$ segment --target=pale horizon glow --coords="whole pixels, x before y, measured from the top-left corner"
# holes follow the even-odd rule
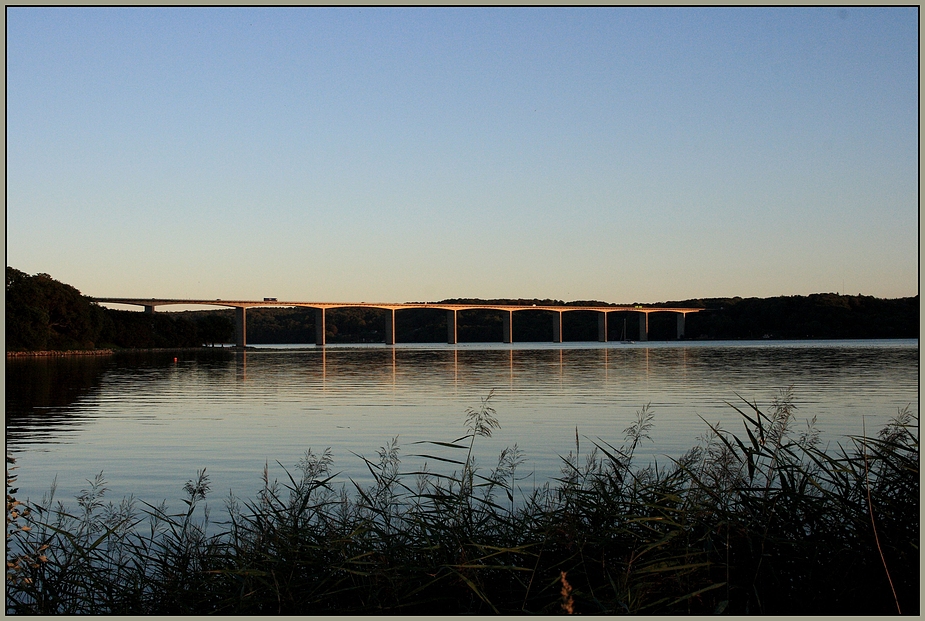
[[[177,8],[7,7],[7,265],[31,274],[45,272],[93,297],[407,302],[462,298],[539,298],[639,304],[713,297],[764,297],[832,292],[894,298],[919,293],[919,8],[848,8]]]

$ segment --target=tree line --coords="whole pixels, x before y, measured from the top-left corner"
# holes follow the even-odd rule
[[[58,281],[47,274],[41,273],[31,276],[11,267],[6,267],[6,347],[8,351],[73,350],[107,348],[143,348],[198,347],[206,343],[221,343],[234,333],[231,320],[218,314],[195,318],[179,313],[161,313],[149,314],[103,308],[72,286]]]
[[[194,347],[234,342],[234,309],[225,309],[147,314],[101,307],[72,286],[58,281],[47,274],[29,275],[8,266],[6,285],[6,350],[70,350],[77,349]],[[686,339],[784,339],[919,338],[919,296],[892,299],[822,293],[805,296],[781,296],[769,298],[707,298],[665,302],[648,306],[700,308],[704,311],[686,315],[685,332]],[[315,310],[310,308],[259,308],[247,310],[247,343],[315,343]],[[385,342],[385,309],[345,308],[326,310],[326,343]],[[446,342],[446,311],[422,307],[396,313],[396,335],[398,342]],[[503,312],[487,310],[473,310],[457,313],[457,334],[460,342],[501,342],[503,335]],[[552,341],[552,312],[528,309],[515,313],[512,329],[514,342]],[[598,313],[590,311],[573,311],[563,314],[563,333],[565,341],[597,341]],[[564,301],[547,299],[480,299],[458,298],[439,301],[448,304],[505,304],[525,306],[616,306],[598,301]],[[639,313],[616,311],[608,314],[608,340],[639,340]],[[649,340],[673,340],[677,338],[675,313],[650,313],[648,327]]]

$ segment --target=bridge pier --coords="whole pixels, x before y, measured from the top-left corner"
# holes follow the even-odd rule
[[[554,314],[553,319],[553,342],[558,343],[563,342],[562,335],[562,314],[564,314],[560,311]]]
[[[642,311],[639,318],[639,341],[648,341],[648,313]]]
[[[386,314],[385,335],[385,343],[388,345],[394,345],[396,341],[395,336],[395,309],[389,309]]]
[[[189,299],[152,298],[91,298],[98,303],[127,304],[142,308],[144,314],[153,314],[157,306],[180,304],[201,305],[228,307],[235,309],[235,346],[246,347],[246,309],[251,307],[274,306],[308,307],[315,309],[315,345],[325,346],[326,342],[326,308],[359,307],[386,310],[385,344],[396,345],[396,311],[406,308],[421,308],[421,303],[378,304],[365,302],[346,304],[302,302],[279,302],[274,298],[259,300]],[[538,311],[548,311],[553,313],[553,342],[564,343],[563,313],[580,310],[598,313],[598,342],[608,342],[608,313],[615,312],[628,313],[639,312],[639,341],[648,341],[648,313],[653,312],[672,312],[676,314],[676,333],[679,340],[685,338],[687,314],[709,309],[684,307],[618,306],[607,305],[603,306],[540,306],[531,308]],[[512,317],[514,311],[527,310],[522,306],[495,304],[482,304],[462,305],[433,303],[428,307],[447,311],[447,344],[458,344],[458,311],[474,309],[502,312],[503,343],[513,343]],[[626,339],[626,318],[621,341]]]
[[[244,348],[246,345],[246,320],[245,316],[246,312],[246,307],[235,307],[235,343],[237,348]]]
[[[325,308],[315,308],[315,342],[316,346],[324,346],[326,343],[326,335],[325,312]]]
[[[447,344],[457,344],[457,319],[456,315],[457,311],[453,310],[447,310]]]

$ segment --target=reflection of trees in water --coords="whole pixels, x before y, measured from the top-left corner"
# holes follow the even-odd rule
[[[6,371],[6,396],[7,414],[23,414],[35,407],[43,408],[64,407],[69,405],[92,388],[98,385],[102,375],[111,364],[111,356],[72,356],[50,357],[18,357],[7,360]]]
[[[201,362],[212,360],[225,360],[232,354],[218,350],[201,352],[173,352],[129,351],[111,356],[66,356],[14,357],[6,360],[6,437],[9,444],[28,441],[52,433],[63,426],[72,426],[86,422],[89,418],[72,410],[70,406],[89,393],[98,390],[106,372],[113,369],[142,371],[146,369],[163,367],[172,363],[175,357],[186,359],[194,357]],[[212,365],[206,364],[200,367],[208,370]]]
[[[6,429],[8,443],[15,444],[17,439],[24,439],[33,435],[37,429],[78,423],[83,419],[66,410],[68,406],[98,386],[105,371],[112,364],[110,356],[64,356],[60,357],[25,357],[8,359],[6,365]]]

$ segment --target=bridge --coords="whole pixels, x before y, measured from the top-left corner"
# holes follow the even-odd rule
[[[512,343],[513,313],[521,311],[547,311],[552,313],[553,342],[561,343],[563,339],[562,316],[564,312],[581,311],[598,312],[598,342],[607,342],[607,314],[613,312],[633,312],[639,314],[639,341],[648,341],[648,317],[651,313],[668,312],[677,314],[677,338],[684,338],[685,315],[705,310],[698,308],[676,308],[641,306],[558,306],[428,303],[307,302],[283,301],[267,298],[261,301],[241,300],[231,300],[116,298],[91,298],[98,303],[143,306],[144,312],[154,313],[156,307],[174,305],[203,305],[235,308],[235,343],[237,347],[246,347],[246,309],[257,307],[307,307],[315,309],[316,345],[325,346],[325,312],[330,309],[345,308],[375,308],[385,310],[385,343],[391,345],[396,343],[396,311],[408,309],[428,309],[445,310],[447,315],[447,344],[457,344],[457,313],[471,310],[490,310],[502,312],[503,330],[503,342]]]

